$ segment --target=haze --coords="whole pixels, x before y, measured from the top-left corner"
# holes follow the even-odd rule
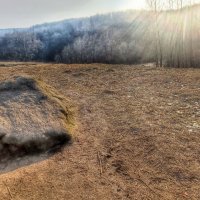
[[[8,1],[1,0],[0,15],[0,28],[28,27],[32,25],[41,23],[48,22],[56,21],[68,18],[74,18],[88,16],[108,12],[121,10],[132,9],[141,9],[145,7],[145,0],[139,0],[141,1],[133,0],[58,0],[60,1],[52,0],[17,0],[19,1],[13,0],[6,0]]]

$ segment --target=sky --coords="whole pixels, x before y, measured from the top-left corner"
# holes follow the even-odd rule
[[[42,23],[47,22],[58,21],[63,19],[74,18],[89,16],[96,14],[99,14],[114,11],[132,9],[145,9],[145,0],[5,0],[0,0],[0,28],[15,28],[28,27],[33,25]]]

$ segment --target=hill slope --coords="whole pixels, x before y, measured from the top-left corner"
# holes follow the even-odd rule
[[[154,12],[148,11],[133,11],[119,12],[102,15],[97,15],[89,18],[71,19],[53,23],[48,23],[31,27],[27,29],[23,29],[7,34],[0,38],[0,60],[30,61],[34,60],[47,62],[51,61],[66,63],[134,63],[155,62],[158,57],[162,58],[164,66],[181,67],[199,67],[200,61],[200,31],[200,6],[197,5],[179,10],[164,11],[159,13],[157,20]]]

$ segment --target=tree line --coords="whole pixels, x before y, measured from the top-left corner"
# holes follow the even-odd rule
[[[154,39],[154,51],[155,55],[154,58],[156,65],[162,67],[162,66],[175,67],[179,68],[182,67],[200,67],[200,30],[200,1],[198,0],[145,0],[153,12],[154,16],[154,23],[153,28],[155,36]]]
[[[28,29],[8,33],[0,37],[0,60],[29,61],[55,62],[62,63],[120,63],[131,64],[149,62],[156,62],[158,66],[179,67],[199,67],[200,63],[200,6],[198,5],[187,7],[180,7],[176,10],[171,9],[165,10],[160,9],[161,1],[154,0],[147,2],[152,10],[148,11],[131,11],[111,13],[103,15],[98,15],[87,18],[67,20],[60,22],[35,26]],[[170,0],[170,6],[174,5]]]

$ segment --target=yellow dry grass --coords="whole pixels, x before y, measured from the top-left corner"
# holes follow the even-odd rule
[[[81,65],[47,64],[37,63],[2,63],[3,67],[0,70],[0,80],[5,80],[15,76],[30,76],[50,86],[57,95],[62,95],[61,100],[70,104],[74,111],[76,128],[72,129],[73,144],[54,156],[39,163],[34,164],[0,176],[0,199],[17,199],[21,200],[38,199],[64,199],[150,199],[154,200],[159,199],[200,199],[200,145],[200,69],[159,69],[152,66],[102,65],[101,64]]]

